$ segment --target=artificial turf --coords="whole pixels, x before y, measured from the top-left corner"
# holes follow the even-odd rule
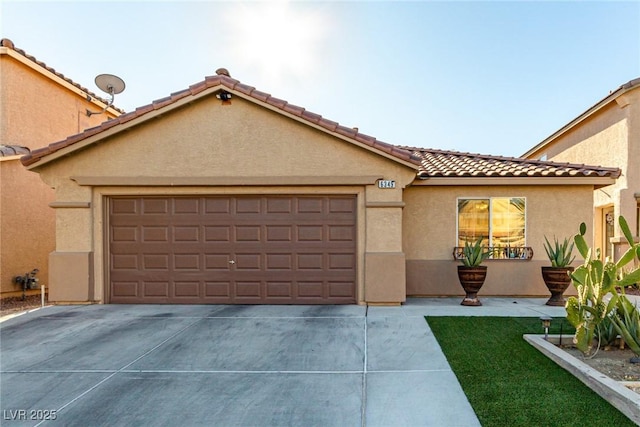
[[[542,334],[541,321],[536,318],[483,317],[425,317],[483,427],[548,426],[617,426],[635,426],[633,422],[569,373],[542,354],[523,339],[523,334]],[[562,320],[564,333],[573,334],[566,320],[557,318],[553,322],[549,333],[557,335]]]

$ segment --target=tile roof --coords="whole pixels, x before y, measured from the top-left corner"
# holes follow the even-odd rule
[[[29,148],[23,146],[15,145],[8,145],[0,144],[0,157],[7,157],[11,156],[27,154],[30,152]]]
[[[218,88],[222,91],[228,91],[233,94],[265,104],[285,114],[292,115],[303,121],[350,140],[355,143],[365,145],[376,151],[382,152],[391,156],[419,167],[421,159],[405,149],[379,140],[371,136],[358,132],[357,128],[346,127],[303,108],[274,97],[230,77],[225,69],[219,69],[217,75],[206,77],[204,81],[195,84],[184,90],[173,93],[169,96],[152,102],[133,111],[107,121],[98,126],[87,129],[83,132],[69,137],[65,140],[59,141],[42,148],[34,150],[22,159],[23,164],[27,166],[35,163],[42,158],[104,131],[124,124],[135,119],[143,118],[146,114],[166,108],[179,101],[189,97],[196,97],[203,92],[213,88]]]
[[[86,88],[75,82],[69,78],[58,72],[53,68],[48,66],[43,62],[38,60],[33,56],[28,54],[23,50],[15,47],[14,43],[9,38],[4,38],[0,40],[0,47],[4,47],[12,50],[34,63],[52,73],[63,80],[94,98],[105,104],[109,104],[110,101],[103,98],[90,91]],[[112,105],[110,107],[124,114],[124,111]]]
[[[43,148],[37,149],[20,159],[24,165],[28,166],[37,162],[44,157],[112,128],[116,128],[136,119],[144,120],[144,116],[155,111],[160,111],[190,97],[194,98],[213,87],[216,94],[227,91],[233,95],[265,104],[271,108],[349,140],[414,165],[420,179],[443,177],[604,177],[617,178],[620,174],[619,169],[531,160],[421,148],[398,146],[381,141],[373,137],[359,132],[357,128],[346,127],[319,115],[258,90],[230,77],[227,70],[220,68],[215,76],[210,76],[184,90],[175,93],[94,127]]]
[[[445,177],[602,177],[617,178],[621,173],[619,169],[585,165],[534,160],[459,152],[431,149],[408,147],[400,147],[421,158],[421,165],[417,176],[422,179]]]

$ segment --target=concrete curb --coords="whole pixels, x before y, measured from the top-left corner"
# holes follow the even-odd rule
[[[619,382],[612,379],[589,366],[556,346],[553,342],[558,340],[559,335],[549,335],[549,341],[545,340],[543,335],[524,334],[523,338],[529,343],[560,366],[568,371],[608,402],[637,424],[640,425],[640,395],[632,391]]]

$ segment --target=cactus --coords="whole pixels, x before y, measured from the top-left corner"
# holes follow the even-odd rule
[[[574,236],[575,245],[584,259],[584,264],[575,269],[571,275],[572,283],[576,288],[578,297],[569,297],[566,306],[568,320],[576,329],[574,341],[577,347],[587,355],[591,354],[596,329],[605,326],[605,320],[609,317],[620,334],[629,342],[627,337],[633,338],[632,331],[635,325],[628,325],[637,318],[630,306],[626,297],[617,293],[616,288],[622,288],[640,281],[640,267],[625,274],[620,274],[624,267],[635,259],[640,259],[640,244],[634,244],[633,239],[626,220],[621,216],[618,221],[630,247],[616,263],[607,258],[604,262],[600,259],[600,251],[596,250],[595,257],[585,240],[586,226],[583,222],[580,226],[580,232]],[[640,338],[636,332],[635,344],[628,343],[634,352],[640,351]],[[609,295],[608,302],[605,296]]]

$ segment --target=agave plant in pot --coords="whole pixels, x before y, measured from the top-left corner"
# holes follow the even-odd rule
[[[551,294],[551,296],[545,305],[556,306],[565,306],[565,300],[563,294],[571,283],[571,273],[574,269],[571,265],[576,256],[572,256],[574,247],[574,243],[565,238],[561,244],[554,235],[554,244],[552,245],[545,235],[545,242],[544,246],[548,257],[551,262],[551,266],[541,267],[543,280]]]
[[[462,253],[460,260],[463,264],[458,266],[458,278],[466,294],[461,304],[467,306],[481,306],[482,304],[476,295],[486,280],[487,267],[480,264],[491,255],[489,251],[484,250],[482,243],[483,238],[481,236],[473,245],[466,241]]]

